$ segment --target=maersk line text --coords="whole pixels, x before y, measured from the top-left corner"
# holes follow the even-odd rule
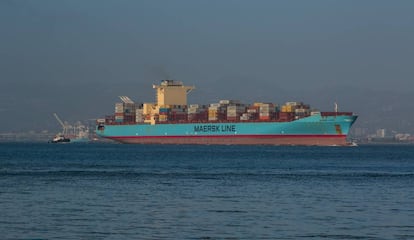
[[[220,125],[222,126],[214,125],[200,125],[198,126],[194,126],[194,132],[236,132],[236,126],[234,125]]]

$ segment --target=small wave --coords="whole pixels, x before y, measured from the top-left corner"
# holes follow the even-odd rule
[[[237,210],[207,210],[207,212],[220,213],[247,213],[247,211]]]

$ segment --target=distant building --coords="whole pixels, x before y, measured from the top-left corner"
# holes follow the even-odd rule
[[[378,129],[376,133],[376,137],[381,138],[385,138],[386,136],[386,129]]]

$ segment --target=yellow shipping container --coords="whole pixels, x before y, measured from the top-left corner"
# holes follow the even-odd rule
[[[283,105],[281,109],[281,112],[290,112],[288,113],[292,112],[295,112],[296,107],[291,105]]]
[[[252,104],[254,105],[252,106],[258,107],[262,105],[264,103],[256,102]]]

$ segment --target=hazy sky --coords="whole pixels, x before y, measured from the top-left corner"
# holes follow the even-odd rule
[[[189,97],[191,103],[209,103],[224,99],[239,99],[244,102],[269,101],[280,103],[287,101],[304,101],[323,110],[333,110],[333,102],[338,100],[341,110],[357,112],[360,116],[358,123],[362,127],[372,124],[410,128],[413,120],[414,80],[414,1],[336,1],[216,0],[155,0],[141,1],[37,0],[0,0],[0,132],[48,129],[60,129],[52,114],[56,112],[64,119],[70,121],[98,118],[113,112],[119,95],[126,95],[138,102],[154,102],[152,84],[166,78],[181,80],[197,88]]]

